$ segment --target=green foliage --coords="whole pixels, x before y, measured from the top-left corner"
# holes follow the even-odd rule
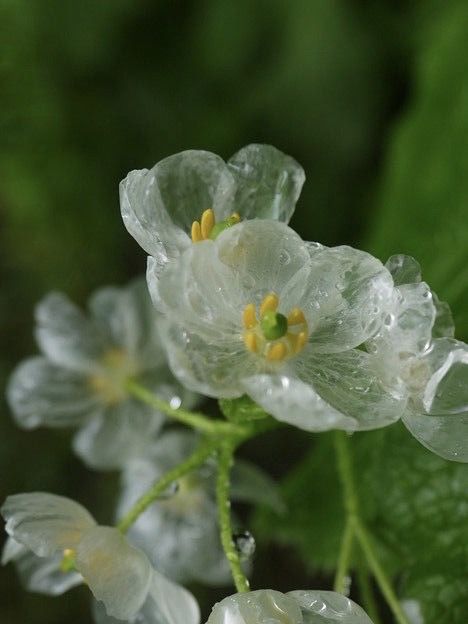
[[[243,423],[251,421],[260,420],[270,417],[262,408],[253,401],[246,394],[241,397],[236,399],[223,399],[219,400],[219,406],[223,414],[229,421],[237,423]]]
[[[378,209],[369,240],[370,249],[384,259],[395,252],[404,252],[415,256],[423,267],[423,276],[439,295],[454,307],[458,335],[462,338],[468,336],[468,199],[468,151],[467,147],[468,125],[468,73],[465,68],[468,55],[468,4],[463,3],[448,4],[444,11],[439,10],[437,17],[422,40],[424,44],[417,58],[416,69],[416,81],[412,105],[396,128],[389,150],[378,202]]]

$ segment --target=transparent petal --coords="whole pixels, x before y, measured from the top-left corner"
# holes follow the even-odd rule
[[[442,338],[434,341],[433,348],[424,359],[432,373],[424,390],[423,403],[425,410],[429,413],[435,415],[457,414],[468,412],[468,344],[455,340]]]
[[[236,210],[243,219],[261,218],[266,219],[276,219],[287,223],[291,218],[305,180],[304,170],[294,159],[269,145],[252,144],[243,148],[233,155],[227,163],[236,181],[236,191],[235,202]]]
[[[7,399],[16,421],[19,426],[29,429],[43,425],[50,427],[65,427],[80,424],[89,417],[95,414],[100,408],[99,401],[90,391],[90,387],[86,377],[51,364],[47,359],[39,356],[25,360],[14,370],[7,387]]]
[[[372,624],[372,622],[361,607],[346,597],[335,592],[316,590],[299,590],[286,593],[287,595],[297,601],[301,609],[303,616],[303,624],[332,624],[336,622],[340,624]]]
[[[295,369],[299,378],[305,383],[310,384],[321,399],[342,415],[354,420],[353,430],[370,430],[388,425],[399,419],[407,402],[394,397],[385,390],[375,369],[373,358],[363,351],[359,350],[352,350],[337,354],[317,354],[310,347],[306,347],[302,353],[294,362]]]
[[[116,618],[125,620],[134,616],[139,610],[147,598],[152,576],[152,568],[145,554],[129,544],[125,537],[116,529],[109,527],[97,526],[84,532],[81,539],[76,548],[76,566],[88,584],[96,599],[104,603],[108,615]]]
[[[153,436],[158,432],[164,421],[165,417],[137,400],[130,398],[120,403],[109,406],[101,413],[86,424],[78,431],[73,440],[73,447],[78,456],[89,466],[96,469],[120,469],[132,458],[144,453]]]
[[[355,419],[340,413],[325,401],[319,395],[309,383],[305,383],[296,377],[285,374],[262,374],[245,377],[242,381],[245,392],[266,411],[277,419],[305,430],[318,432],[333,429],[355,430],[357,423]]]
[[[372,336],[379,329],[386,314],[391,300],[393,285],[391,275],[381,263],[371,255],[349,247],[324,248],[313,255],[307,272],[298,273],[296,283],[292,282],[289,286],[294,294],[287,295],[290,303],[304,310],[309,325],[310,343],[317,352],[324,353],[340,352],[360,345]]]
[[[453,338],[455,334],[455,326],[453,316],[449,304],[440,300],[436,294],[432,291],[433,302],[436,310],[436,316],[433,328],[433,337],[434,339],[446,337]]]
[[[67,498],[51,494],[39,492],[13,495],[8,497],[0,510],[6,522],[5,530],[14,540],[27,547],[40,557],[48,557],[53,555],[58,551],[76,547],[84,531],[95,525],[95,521],[86,509],[74,501]]]
[[[80,309],[76,306],[62,293],[51,293],[38,304],[35,311],[36,325],[35,336],[41,350],[53,363],[66,368],[82,372],[92,372],[96,367],[98,361],[106,346],[105,338],[94,323],[87,319]]]
[[[226,219],[234,210],[233,205],[235,186],[234,179],[223,160],[214,154],[205,151],[189,150],[171,156],[159,162],[150,170],[131,171],[120,185],[120,200],[122,217],[127,230],[148,253],[153,256],[161,267],[170,259],[177,257],[190,243],[191,226],[194,220],[199,220],[204,210],[212,207],[218,220]]]
[[[390,272],[393,278],[395,285],[398,286],[405,284],[411,284],[420,282],[422,279],[422,274],[420,264],[412,257],[407,255],[399,254],[390,257],[385,264],[386,267]]]
[[[270,624],[303,624],[303,618],[297,601],[288,595],[274,590],[267,589],[250,592],[234,594],[215,604],[206,624]]]
[[[157,314],[151,301],[145,278],[134,279],[126,288],[104,288],[96,292],[90,300],[90,308],[93,316],[110,335],[113,343],[127,352],[138,364],[140,370],[164,366],[165,361],[158,330]]]
[[[236,460],[231,472],[231,499],[258,505],[264,505],[272,509],[278,513],[283,513],[286,509],[279,485],[270,476],[270,475],[255,465],[245,460]]]
[[[12,538],[8,538],[4,548],[2,560],[3,564],[13,561],[22,585],[25,589],[29,591],[53,596],[60,595],[83,582],[81,575],[75,571],[65,572],[61,569],[62,554],[55,555],[51,557],[39,557],[30,551],[24,546],[16,542]]]
[[[403,416],[403,421],[405,425],[416,439],[427,448],[438,455],[448,460],[463,462],[468,462],[468,412],[457,415],[433,416],[413,410],[407,410]]]

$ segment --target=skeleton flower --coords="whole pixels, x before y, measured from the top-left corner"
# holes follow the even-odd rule
[[[206,624],[331,624],[335,622],[342,624],[372,624],[371,620],[359,606],[344,596],[330,591],[301,590],[289,592],[285,594],[272,590],[261,590],[246,593],[233,595],[216,604]]]
[[[154,569],[144,553],[130,545],[117,529],[98,525],[85,508],[70,499],[44,493],[28,493],[8,497],[1,511],[6,521],[6,530],[11,539],[7,544],[6,552],[11,551],[5,559],[14,560],[24,556],[24,551],[31,551],[38,558],[44,558],[43,571],[48,566],[52,580],[43,578],[42,587],[30,587],[48,593],[60,593],[81,582],[86,582],[97,600],[103,603],[108,616],[122,620],[130,620],[141,615],[138,621],[153,624],[199,624],[198,605],[191,594],[167,579]],[[159,617],[167,611],[174,615],[173,619]],[[62,571],[65,580],[60,584],[58,577]]]
[[[74,439],[74,448],[78,455],[92,467],[103,468],[118,468],[146,445],[148,437],[158,431],[163,421],[163,416],[128,395],[125,386],[126,379],[137,378],[174,406],[194,400],[174,379],[167,366],[159,335],[158,322],[148,294],[144,279],[138,279],[125,288],[105,288],[96,292],[90,301],[88,318],[62,294],[52,293],[40,302],[36,310],[36,338],[43,355],[28,359],[18,366],[10,381],[7,394],[16,422],[27,429],[42,425],[53,427],[79,426],[79,430]]]
[[[208,462],[198,471],[181,478],[164,499],[153,504],[138,519],[128,532],[129,540],[143,550],[158,569],[173,580],[184,583],[194,581],[217,585],[230,583],[230,571],[219,537],[218,516],[215,499],[215,466]],[[147,450],[146,454],[129,462],[122,473],[122,492],[118,510],[118,516],[124,515],[144,492],[165,473],[181,462],[194,451],[199,437],[191,432],[175,430],[163,433]],[[282,509],[276,487],[270,478],[250,464],[239,460],[232,470],[231,500],[266,503],[276,509]],[[165,539],[154,539],[159,535],[163,535]]]
[[[396,286],[393,297],[393,302],[379,332],[367,345],[368,351],[373,355],[376,369],[379,373],[387,390],[406,403],[402,421],[416,438],[429,449],[447,459],[468,462],[468,345],[453,339],[454,328],[449,306],[438,299],[426,283],[421,281],[421,272],[418,264],[412,257],[392,256],[386,264],[392,273]]]
[[[371,356],[360,347],[379,330],[392,296],[393,283],[390,273],[379,261],[368,254],[348,247],[326,248],[316,244],[304,243],[297,234],[284,224],[273,221],[251,220],[224,231],[214,242],[195,244],[165,270],[158,285],[161,306],[167,315],[164,337],[172,370],[187,387],[215,397],[234,398],[246,393],[273,416],[307,430],[316,431],[338,428],[349,430],[370,429],[389,424],[400,417],[403,403],[384,390],[374,370]]]
[[[193,242],[215,238],[220,232],[241,220],[254,218],[273,219],[288,222],[291,217],[305,179],[304,171],[295,160],[271,146],[252,144],[241,149],[226,163],[217,155],[204,151],[192,150],[179,153],[162,160],[150,170],[145,169],[130,172],[120,185],[121,210],[124,223],[130,233],[150,256],[148,260],[148,273],[158,277],[168,261],[176,258]],[[152,279],[151,283],[154,289],[158,282]],[[151,291],[157,300],[157,292]]]

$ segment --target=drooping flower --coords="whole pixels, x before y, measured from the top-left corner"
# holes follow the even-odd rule
[[[368,351],[373,355],[375,366],[387,390],[406,404],[402,420],[415,437],[430,450],[447,459],[468,462],[468,345],[454,339],[454,324],[448,305],[440,301],[425,282],[421,281],[421,270],[419,265],[412,257],[399,255],[391,257],[387,263],[395,282],[393,300],[380,331],[367,345]]]
[[[157,569],[173,580],[184,583],[194,581],[220,586],[230,582],[230,571],[219,537],[218,516],[215,498],[215,464],[207,462],[202,468],[181,478],[162,499],[151,505],[138,519],[127,532],[129,540],[143,550]],[[146,454],[129,462],[122,473],[122,489],[117,516],[122,517],[143,493],[164,474],[187,458],[195,449],[199,437],[190,431],[173,430],[163,433],[147,450]],[[231,499],[268,504],[277,510],[282,508],[275,485],[270,478],[250,464],[239,460],[232,470]],[[155,539],[161,534],[164,539]]]
[[[272,146],[252,144],[241,149],[226,162],[211,152],[196,150],[185,151],[171,156],[159,162],[150,170],[144,169],[130,172],[120,185],[121,212],[126,228],[148,254],[148,274],[158,277],[168,261],[176,258],[194,242],[213,239],[221,232],[242,220],[255,218],[280,220],[287,223],[291,217],[305,179],[304,171],[298,163]],[[154,288],[157,284],[156,280],[151,280]]]
[[[274,590],[259,590],[240,594],[235,594],[226,598],[214,606],[211,614],[206,624],[331,624],[335,622],[342,624],[373,624],[362,608],[341,594],[328,591],[306,590],[291,591],[285,594]]]
[[[88,317],[63,294],[53,292],[40,302],[36,309],[36,338],[43,355],[25,360],[14,372],[8,385],[7,396],[17,423],[24,428],[32,428],[42,425],[53,427],[79,426],[79,430],[74,439],[74,450],[88,465],[98,468],[118,468],[125,464],[128,458],[140,453],[150,437],[158,431],[164,421],[161,414],[129,396],[125,386],[127,379],[136,378],[176,407],[182,403],[189,404],[193,402],[193,396],[182,388],[169,371],[161,344],[158,320],[150,299],[144,279],[137,279],[125,288],[105,288],[97,291],[90,299]]]
[[[384,390],[374,369],[372,358],[361,346],[379,330],[392,298],[393,282],[389,271],[372,255],[347,247],[325,248],[318,244],[305,243],[285,224],[273,221],[251,220],[225,231],[212,243],[201,243],[188,248],[178,261],[172,263],[162,275],[158,286],[161,308],[166,311],[164,338],[172,370],[187,387],[217,398],[235,398],[245,393],[275,417],[307,430],[316,431],[338,428],[349,430],[370,429],[386,425],[399,419],[404,403]]]
[[[17,561],[20,566],[26,551],[30,551],[28,558],[34,568],[41,571],[41,578],[29,575],[29,589],[57,595],[82,582],[88,585],[97,601],[102,602],[108,616],[119,620],[136,621],[151,624],[199,624],[198,604],[190,593],[166,578],[152,567],[145,554],[131,545],[116,528],[98,525],[86,509],[70,499],[46,493],[28,493],[8,497],[1,510],[6,522],[6,530],[10,537],[4,556],[5,563],[10,560]],[[168,609],[177,617],[165,620],[158,615]]]

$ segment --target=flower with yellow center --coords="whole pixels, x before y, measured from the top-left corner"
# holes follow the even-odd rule
[[[31,588],[49,593],[61,593],[80,582],[86,582],[97,600],[101,602],[108,616],[123,620],[130,620],[135,617],[150,624],[156,624],[160,621],[155,614],[171,612],[174,624],[199,624],[199,610],[195,600],[191,594],[162,575],[153,568],[145,554],[129,544],[125,537],[115,528],[99,526],[85,508],[70,499],[45,493],[28,493],[8,497],[0,511],[6,521],[6,530],[10,537],[10,552],[13,544],[17,544],[16,557],[20,554],[18,548],[31,551],[34,557],[48,561],[48,568],[44,565],[42,569],[43,575],[48,573],[54,579],[42,580],[42,585]],[[143,620],[142,614],[155,613],[153,617]],[[69,579],[61,584],[57,579],[61,575]],[[9,558],[15,561],[15,555]]]
[[[182,388],[169,371],[159,333],[159,321],[150,299],[144,279],[138,279],[123,288],[103,288],[93,295],[89,304],[89,314],[85,314],[62,294],[52,293],[40,302],[36,310],[36,336],[43,355],[26,360],[14,372],[8,386],[8,399],[17,422],[26,429],[43,425],[53,427],[75,426],[79,428],[74,440],[74,450],[90,466],[102,469],[113,469],[122,467],[130,457],[140,454],[149,441],[159,430],[164,420],[162,415],[129,396],[126,385],[129,379],[141,380],[162,398],[177,406],[193,404],[194,396]]]
[[[376,428],[395,421],[400,417],[404,402],[384,389],[363,346],[382,326],[392,298],[393,282],[390,273],[379,261],[368,254],[348,247],[326,248],[318,244],[306,243],[286,225],[275,221],[249,220],[227,229],[209,245],[193,245],[163,273],[158,286],[162,311],[166,313],[164,338],[171,368],[181,381],[190,388],[218,398],[230,399],[246,394],[273,416],[307,430],[319,431],[336,428],[351,430]]]

